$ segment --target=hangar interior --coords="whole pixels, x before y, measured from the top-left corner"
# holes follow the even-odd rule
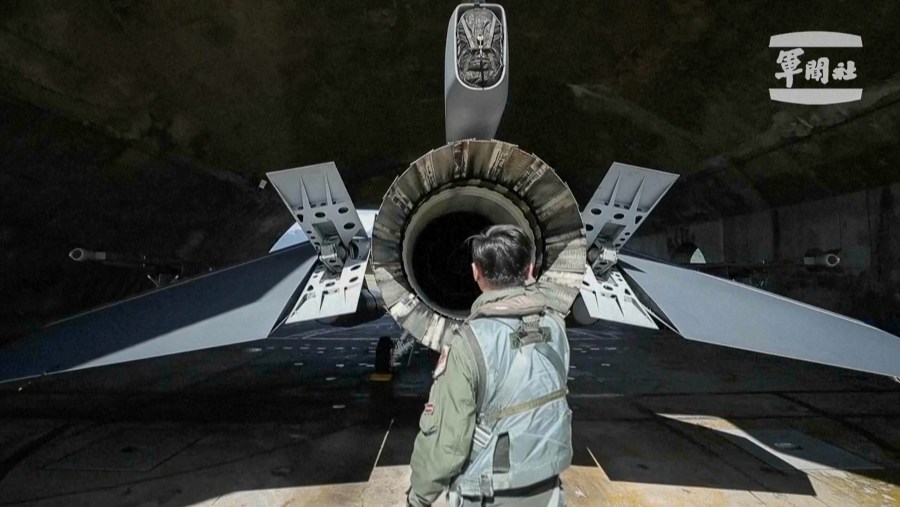
[[[457,3],[418,0],[298,2],[104,0],[84,3],[10,1],[0,11],[0,344],[23,340],[51,322],[264,256],[294,222],[265,173],[333,160],[358,209],[378,209],[390,184],[423,154],[444,145],[444,49],[447,20]],[[629,243],[632,250],[678,264],[706,264],[703,271],[862,321],[894,335],[900,334],[900,102],[900,3],[889,1],[714,2],[710,0],[522,2],[505,5],[509,19],[509,95],[496,138],[516,145],[551,165],[583,206],[614,161],[675,173],[680,177]],[[416,420],[427,395],[435,356],[424,347],[412,348],[388,384],[370,381],[378,336],[403,333],[389,318],[355,328],[307,329],[267,340],[0,384],[0,505],[402,505]],[[900,505],[900,385],[898,379],[681,340],[675,333],[601,324],[571,330],[570,404],[575,412],[575,463],[563,478],[570,505]],[[856,62],[861,100],[815,106],[772,101],[779,50],[768,46],[771,36],[805,29],[859,34],[862,48],[809,47],[804,57]],[[73,262],[74,248],[110,252],[119,263]],[[840,260],[833,267],[810,261],[830,253]]]

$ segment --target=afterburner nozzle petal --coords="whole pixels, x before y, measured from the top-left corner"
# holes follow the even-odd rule
[[[436,350],[450,335],[454,323],[464,320],[479,290],[471,276],[471,258],[466,239],[494,224],[514,224],[524,229],[535,242],[537,283],[552,308],[563,314],[567,313],[578,292],[585,270],[586,246],[581,217],[576,200],[567,186],[545,162],[511,144],[497,141],[468,140],[455,142],[428,153],[414,162],[392,185],[385,196],[374,225],[372,259],[376,281],[388,310],[398,323],[424,344]]]

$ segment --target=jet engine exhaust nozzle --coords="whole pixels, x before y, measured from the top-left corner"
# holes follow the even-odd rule
[[[550,167],[540,159],[510,144],[498,141],[467,140],[450,143],[421,157],[396,179],[386,194],[374,224],[372,260],[376,282],[388,310],[398,323],[426,345],[437,350],[451,331],[452,324],[463,320],[480,292],[471,275],[471,259],[466,239],[494,224],[513,224],[522,227],[536,241],[536,281],[554,309],[565,314],[578,294],[585,270],[586,243],[578,205],[568,188]]]

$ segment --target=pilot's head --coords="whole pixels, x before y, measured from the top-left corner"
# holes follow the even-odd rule
[[[469,238],[472,254],[472,275],[482,292],[492,290],[525,285],[526,281],[534,275],[535,244],[523,229],[512,225],[496,225],[489,228],[484,232]]]

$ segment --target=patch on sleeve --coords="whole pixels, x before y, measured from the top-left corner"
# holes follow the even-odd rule
[[[449,345],[444,345],[442,348],[441,354],[434,372],[433,378],[436,379],[446,371],[447,365],[447,361],[450,349]]]
[[[427,403],[425,406],[424,413],[428,415],[432,415],[434,411],[434,404],[432,403]]]

